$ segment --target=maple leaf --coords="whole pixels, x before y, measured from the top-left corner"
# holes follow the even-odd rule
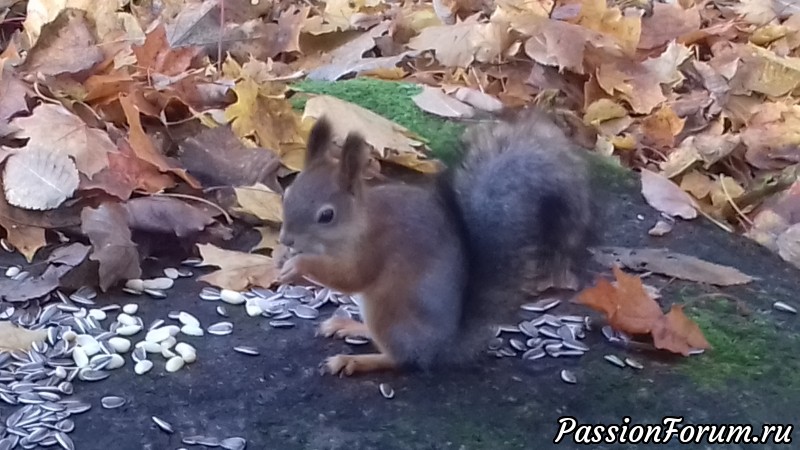
[[[686,120],[679,118],[671,107],[667,105],[662,105],[659,109],[642,120],[642,130],[645,135],[646,141],[657,147],[670,148],[674,146],[675,137],[682,131]]]
[[[237,96],[237,101],[225,110],[225,117],[230,123],[235,134],[240,137],[255,136],[260,146],[279,152],[285,147],[294,144],[304,145],[304,141],[299,134],[300,120],[285,97],[287,88],[284,84],[276,83],[267,83],[259,85],[253,80],[245,79],[238,82],[233,89]]]
[[[641,174],[642,194],[650,205],[656,209],[671,216],[677,216],[686,219],[693,219],[698,216],[694,203],[689,195],[687,194],[666,177],[646,169],[642,169]]]
[[[710,349],[711,345],[707,341],[698,325],[686,316],[683,311],[683,306],[679,305],[672,305],[671,310],[653,325],[652,335],[655,347],[675,353],[679,353],[685,356],[689,356],[694,349]]]
[[[96,208],[85,207],[81,214],[81,231],[90,239],[93,249],[90,259],[99,263],[99,277],[101,290],[105,291],[119,280],[138,278],[142,277],[139,262],[139,254],[135,244],[131,239],[131,233],[128,223],[128,215],[123,206],[118,203],[105,202]]]
[[[195,47],[171,48],[168,42],[165,26],[162,24],[147,34],[145,42],[141,45],[135,45],[131,48],[136,57],[138,67],[145,73],[155,72],[163,75],[172,76],[178,75],[186,71],[190,66],[193,59],[200,53],[201,49]]]
[[[682,36],[700,30],[701,20],[699,9],[695,6],[685,9],[679,4],[654,2],[652,14],[643,18],[641,22],[641,33],[638,48],[647,50],[657,48]]]
[[[577,301],[604,314],[613,328],[633,334],[646,334],[650,332],[654,323],[660,319],[663,315],[657,302],[648,295],[639,277],[627,274],[615,266],[613,272],[617,282],[616,287],[604,279],[600,279],[595,286],[587,289],[580,293]]]
[[[582,0],[580,12],[577,23],[587,29],[596,31],[605,35],[613,37],[623,50],[630,54],[634,52],[639,42],[641,30],[641,18],[637,15],[624,15],[618,6],[608,7],[605,0]]]
[[[614,266],[613,271],[617,282],[615,286],[605,279],[599,279],[596,285],[581,292],[578,297],[578,302],[604,314],[612,328],[631,334],[651,334],[656,348],[689,356],[692,349],[711,349],[699,327],[684,314],[682,306],[673,305],[667,315],[663,314],[658,304],[648,293],[640,278],[623,272],[618,266]]]
[[[455,25],[436,26],[427,28],[409,41],[408,46],[416,50],[434,50],[436,59],[445,66],[454,67],[468,67],[473,61],[486,62],[493,62],[505,51],[510,41],[508,28],[505,24],[491,22],[479,23],[477,14]]]
[[[197,244],[203,261],[202,266],[217,266],[221,269],[202,276],[198,280],[223,288],[241,291],[254,286],[267,288],[275,282],[278,272],[272,258],[262,255],[225,250],[210,244]]]
[[[308,100],[304,113],[304,118],[309,117],[319,119],[324,116],[331,122],[334,143],[341,145],[350,131],[359,131],[367,143],[371,145],[378,153],[381,159],[393,162],[418,171],[428,173],[439,171],[439,164],[427,158],[417,147],[421,147],[422,143],[413,137],[411,132],[400,125],[357,105],[330,96],[320,95]]]
[[[22,68],[26,71],[37,72],[47,75],[57,75],[65,73],[76,73],[88,70],[104,59],[104,55],[97,44],[85,11],[71,8],[67,8],[62,10],[54,20],[43,27],[37,43],[30,51]]]
[[[160,173],[157,167],[146,161],[137,157],[127,141],[119,140],[119,151],[108,155],[109,165],[89,179],[84,176],[80,180],[79,190],[99,189],[122,200],[127,200],[135,189],[147,193],[157,193],[174,186],[175,182],[171,176]]]
[[[117,152],[116,147],[104,131],[89,127],[85,122],[62,106],[51,104],[42,104],[34,109],[32,116],[13,119],[12,124],[21,130],[15,134],[20,138],[29,138],[25,148],[29,150],[34,149],[42,149],[48,152],[55,152],[73,157],[79,171],[89,177],[106,167],[108,163],[107,153]]]

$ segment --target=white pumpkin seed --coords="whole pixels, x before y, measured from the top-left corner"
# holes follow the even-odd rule
[[[169,278],[174,280],[180,277],[180,273],[179,273],[178,269],[169,267],[170,268],[165,268],[163,271],[165,276]]]
[[[76,366],[80,368],[86,368],[89,364],[89,358],[85,351],[84,351],[82,347],[74,347],[72,354],[73,359],[75,362]]]
[[[230,438],[226,438],[219,442],[219,446],[226,450],[244,450],[246,446],[246,439],[239,437],[232,437]],[[200,445],[204,445],[209,446],[208,443],[200,443]]]
[[[134,367],[134,370],[137,375],[142,375],[148,372],[153,368],[153,362],[145,359],[145,360],[138,361]]]
[[[196,317],[191,314],[187,312],[181,311],[178,316],[178,320],[184,325],[188,325],[198,327],[200,327],[200,321]]]
[[[146,334],[145,341],[149,342],[158,343],[163,341],[172,336],[170,333],[170,330],[165,327],[157,328],[151,330]]]
[[[643,369],[644,366],[638,361],[632,358],[627,358],[626,357],[625,362],[629,367],[639,370]]]
[[[143,280],[141,279],[130,279],[125,282],[125,287],[129,289],[141,292],[145,289]]]
[[[355,345],[362,345],[367,344],[371,341],[369,339],[362,337],[351,336],[347,336],[344,340],[346,344]]]
[[[109,338],[108,343],[115,352],[120,353],[126,353],[130,350],[131,346],[131,342],[129,339],[121,337],[115,337]]]
[[[294,322],[282,320],[273,320],[269,322],[269,325],[274,328],[291,328],[295,326]]]
[[[179,329],[184,334],[191,336],[203,336],[204,332],[203,329],[198,326],[186,325],[185,325]]]
[[[189,344],[181,342],[175,345],[175,350],[186,363],[193,363],[197,357],[195,348]]]
[[[245,304],[245,310],[247,315],[251,317],[255,317],[259,316],[265,312],[262,309],[255,301],[255,299],[248,299]]]
[[[166,293],[162,290],[154,289],[145,289],[145,291],[144,292],[154,299],[163,299],[167,297]]]
[[[240,292],[227,289],[222,289],[220,292],[219,297],[222,301],[230,304],[237,305],[245,303],[246,299],[244,295]]]
[[[175,372],[179,370],[184,366],[185,362],[180,356],[172,356],[166,363],[165,368],[167,372]]]
[[[166,277],[160,277],[151,279],[143,280],[143,290],[166,290],[172,288],[174,284],[174,280],[170,278]]]

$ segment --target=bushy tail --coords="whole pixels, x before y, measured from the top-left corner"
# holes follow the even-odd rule
[[[533,293],[546,287],[577,287],[593,232],[593,205],[590,197],[588,171],[580,150],[545,113],[539,110],[530,110],[523,113],[515,120],[480,126],[469,130],[465,135],[461,162],[444,173],[439,179],[439,189],[446,204],[457,220],[469,255],[469,284],[462,315],[465,336],[486,336],[484,329],[513,315],[526,298],[525,293]]]

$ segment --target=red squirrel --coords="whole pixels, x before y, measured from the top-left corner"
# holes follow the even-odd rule
[[[523,303],[526,294],[552,287],[576,289],[583,260],[592,237],[593,207],[589,192],[587,168],[576,147],[544,112],[531,110],[514,120],[468,130],[460,162],[438,175],[431,187],[393,183],[369,187],[361,176],[370,155],[361,135],[353,131],[345,137],[339,162],[329,155],[333,137],[330,124],[324,117],[317,121],[309,136],[304,168],[283,195],[284,221],[278,239],[291,253],[281,268],[280,283],[302,278],[356,297],[364,323],[334,316],[321,323],[320,332],[327,337],[370,337],[378,352],[359,355],[340,354],[326,359],[325,366],[330,373],[347,375],[412,367],[427,369],[442,364],[470,361],[492,335],[492,310],[507,302]]]

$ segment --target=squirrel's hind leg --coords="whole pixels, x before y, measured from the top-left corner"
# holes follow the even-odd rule
[[[351,355],[340,354],[328,358],[325,362],[325,366],[328,372],[335,375],[338,374],[348,376],[372,372],[391,370],[396,368],[397,364],[388,354],[382,353],[377,353],[373,354]]]
[[[370,338],[371,335],[366,324],[349,318],[344,317],[334,316],[322,322],[319,328],[319,333],[326,337],[330,337],[334,336],[338,338],[353,337],[359,337]]]

